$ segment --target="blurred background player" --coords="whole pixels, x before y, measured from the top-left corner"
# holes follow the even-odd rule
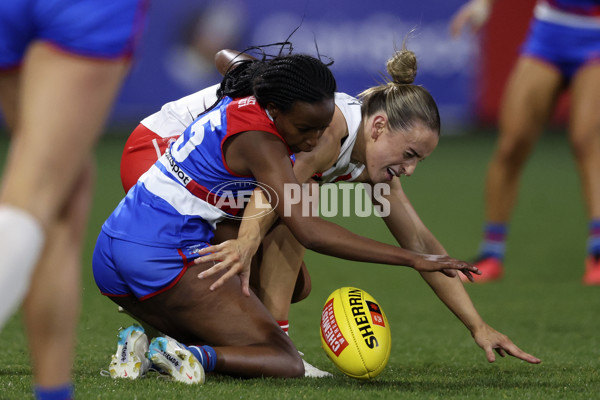
[[[36,397],[57,399],[72,398],[71,370],[74,356],[75,337],[79,306],[80,255],[93,186],[92,149],[99,135],[128,69],[133,50],[142,29],[147,7],[147,0],[126,0],[115,2],[96,0],[13,0],[0,2],[0,100],[4,118],[12,139],[2,181],[0,196],[0,326],[4,324],[27,293],[24,310],[36,387]]]
[[[497,146],[488,168],[486,184],[486,221],[483,238],[476,264],[483,274],[475,277],[476,283],[500,279],[504,273],[503,263],[508,223],[516,201],[520,175],[527,159],[552,113],[560,94],[569,87],[571,96],[568,133],[580,176],[589,219],[589,235],[583,283],[587,285],[600,285],[600,59],[600,0],[539,0],[536,5],[528,36],[522,48],[520,57],[513,69],[505,90],[500,112],[499,135]],[[471,0],[456,13],[451,22],[451,34],[456,37],[467,26],[475,33],[486,23],[495,0]]]

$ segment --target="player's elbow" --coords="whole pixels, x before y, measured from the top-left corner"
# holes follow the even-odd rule
[[[318,246],[321,241],[319,239],[315,233],[310,229],[306,226],[300,226],[293,229],[292,228],[292,232],[297,241],[305,248],[311,250],[315,250]]]
[[[296,238],[300,244],[301,243],[304,248],[315,251],[317,247],[319,242],[314,236],[307,232],[303,232],[296,236]]]

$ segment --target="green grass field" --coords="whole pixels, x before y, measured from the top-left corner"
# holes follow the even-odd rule
[[[510,337],[519,347],[543,359],[542,365],[530,365],[513,358],[498,359],[494,364],[489,364],[464,327],[442,304],[414,271],[405,268],[355,263],[310,253],[306,259],[313,281],[313,291],[307,300],[292,306],[290,335],[310,363],[334,373],[334,379],[273,380],[267,379],[240,380],[221,376],[210,376],[204,386],[189,387],[152,377],[136,381],[116,381],[100,375],[116,348],[116,334],[119,327],[129,325],[130,319],[116,313],[116,306],[99,294],[91,276],[91,255],[95,238],[102,223],[122,197],[118,167],[124,136],[106,136],[97,149],[98,171],[97,191],[89,228],[84,260],[83,297],[75,370],[76,396],[80,399],[283,399],[287,398],[350,399],[461,399],[465,398],[564,399],[592,399],[600,397],[600,288],[581,286],[587,226],[578,178],[566,139],[562,134],[550,133],[543,137],[528,165],[522,180],[521,193],[509,236],[505,278],[501,282],[467,287],[476,307],[488,323]],[[477,249],[483,218],[483,184],[486,165],[493,147],[494,136],[487,133],[472,133],[461,137],[443,137],[438,148],[405,183],[405,189],[424,221],[454,257],[471,258]],[[320,348],[319,321],[322,306],[329,293],[341,286],[357,286],[367,291],[380,302],[390,321],[392,336],[392,353],[387,367],[379,377],[367,382],[352,380],[336,370]],[[30,398],[31,373],[20,316],[16,315],[9,321],[0,335],[0,399]],[[337,219],[340,224],[368,236],[391,243],[391,237],[380,220],[373,217]],[[2,157],[6,155],[7,139],[1,139]]]

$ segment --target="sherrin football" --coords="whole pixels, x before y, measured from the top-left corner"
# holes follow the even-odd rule
[[[321,318],[320,328],[322,346],[328,356],[339,369],[348,376],[359,379],[371,379],[381,373],[388,361],[391,349],[391,334],[387,318],[379,304],[372,296],[360,289],[352,287],[343,287],[334,291],[328,298],[324,306]]]

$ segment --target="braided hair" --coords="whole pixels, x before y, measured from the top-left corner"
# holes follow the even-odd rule
[[[219,99],[225,96],[236,98],[254,95],[260,107],[266,108],[268,103],[273,103],[280,111],[285,113],[291,109],[295,102],[299,101],[314,103],[333,98],[336,87],[336,81],[327,65],[315,57],[302,54],[290,54],[286,55],[280,55],[268,60],[251,60],[239,61],[234,69],[230,69],[224,76],[217,94]]]

